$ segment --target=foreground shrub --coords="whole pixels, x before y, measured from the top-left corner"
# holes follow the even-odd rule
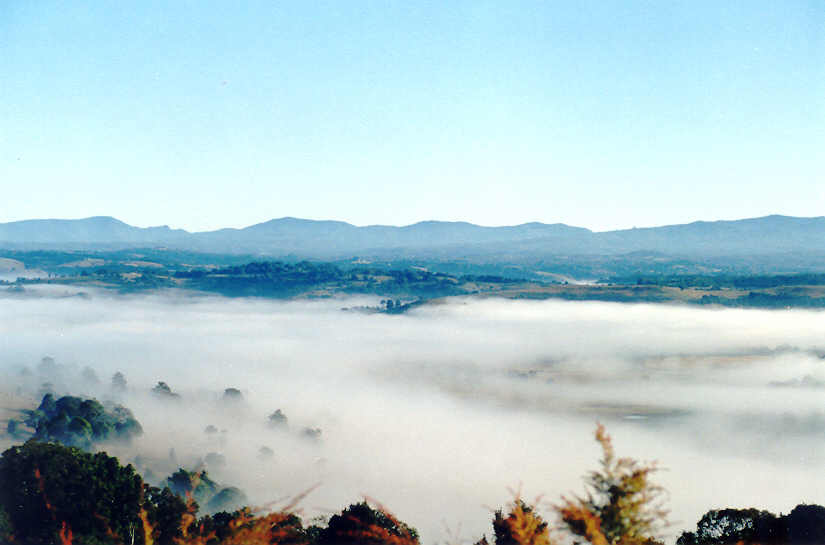
[[[551,545],[551,540],[549,534],[548,524],[535,511],[535,506],[529,505],[517,497],[511,505],[506,518],[501,510],[496,511],[494,516],[493,525],[495,540],[495,545]],[[488,541],[484,537],[478,545],[487,545]]]
[[[566,526],[573,534],[583,537],[593,545],[650,545],[658,543],[653,534],[666,525],[667,511],[662,508],[661,500],[664,490],[651,482],[650,477],[658,468],[653,464],[642,464],[630,458],[616,458],[611,440],[603,425],[599,424],[595,436],[603,451],[600,470],[591,472],[586,478],[587,493],[585,497],[562,498],[563,502],[557,509]]]

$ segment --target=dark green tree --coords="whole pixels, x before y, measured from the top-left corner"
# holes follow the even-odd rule
[[[143,494],[143,506],[148,520],[152,528],[152,539],[156,545],[173,545],[176,539],[182,536],[181,522],[185,514],[192,509],[197,509],[196,505],[188,506],[186,501],[166,487],[161,489],[144,485]]]
[[[205,470],[189,472],[182,468],[177,471],[166,479],[166,486],[175,494],[182,498],[191,499],[202,505],[209,501],[218,491],[220,487],[217,483],[210,478]]]
[[[419,543],[417,531],[398,520],[390,514],[380,509],[373,509],[366,501],[351,505],[340,514],[332,516],[327,527],[319,532],[317,544],[322,545],[414,545]]]
[[[818,505],[799,504],[789,514],[784,517],[786,524],[788,535],[788,542],[793,545],[804,545],[825,543],[825,507]]]
[[[5,510],[1,505],[0,507],[0,543],[11,542],[12,531],[11,522],[8,515]]]
[[[129,409],[121,406],[114,406],[108,411],[97,401],[93,399],[84,400],[74,396],[65,396],[55,401],[51,394],[46,394],[37,410],[31,411],[26,422],[36,429],[35,438],[42,441],[57,441],[69,446],[75,446],[89,450],[94,442],[116,439],[127,441],[142,434],[142,429]]]
[[[780,519],[772,513],[754,508],[748,509],[731,509],[711,510],[704,514],[697,524],[696,532],[684,533],[677,541],[677,545],[717,545],[741,543],[784,543],[786,539],[786,531]]]
[[[76,537],[112,544],[121,542],[139,522],[142,481],[130,465],[124,467],[114,458],[105,453],[89,454],[78,449],[57,444],[29,441],[23,445],[11,447],[0,456],[0,506],[7,514],[17,541],[33,545],[54,543],[61,529],[70,529]]]

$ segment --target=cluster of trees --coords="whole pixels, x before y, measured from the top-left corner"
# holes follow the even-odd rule
[[[280,409],[278,409],[268,416],[267,425],[270,429],[284,431],[288,430],[289,427],[287,415]],[[300,436],[305,439],[317,441],[321,440],[322,431],[320,428],[307,426],[300,429]]]
[[[294,264],[279,262],[254,262],[243,265],[227,267],[210,271],[197,270],[176,272],[174,277],[188,280],[186,285],[196,289],[215,292],[230,296],[255,296],[288,297],[318,286],[343,280],[343,272],[337,267],[328,263],[319,263],[301,262]]]
[[[444,296],[465,293],[461,285],[465,280],[451,275],[410,268],[400,269],[387,269],[376,267],[343,268],[330,263],[301,261],[297,263],[273,262],[257,262],[211,270],[198,270],[178,271],[173,274],[176,278],[186,280],[187,287],[234,296],[255,296],[288,297],[313,289],[328,287],[352,293],[372,293],[386,295]]]
[[[417,532],[384,511],[371,507],[365,502],[354,504],[331,518],[326,526],[303,527],[301,519],[292,512],[294,504],[278,512],[260,516],[254,514],[247,508],[221,511],[198,517],[198,500],[214,493],[215,485],[205,473],[192,473],[180,470],[168,478],[163,488],[152,487],[142,481],[131,465],[122,466],[117,459],[104,453],[91,454],[74,447],[31,440],[22,445],[12,447],[0,455],[0,543],[43,545],[75,543],[93,545],[259,545],[275,543],[301,545],[418,543]],[[228,494],[225,489],[212,494],[212,498]]]
[[[166,479],[164,486],[180,497],[194,500],[198,505],[203,507],[203,512],[208,514],[239,509],[247,503],[247,496],[238,487],[223,487],[211,479],[205,470],[189,471],[181,468]]]
[[[255,262],[213,270],[177,271],[175,277],[186,280],[187,287],[234,296],[249,296],[290,297],[315,289],[326,288],[349,293],[366,293],[392,296],[409,295],[420,297],[438,297],[471,293],[470,284],[487,284],[493,287],[508,286],[521,280],[498,275],[453,275],[411,266],[405,268],[359,267],[341,267],[334,264],[302,261],[297,263],[271,262]],[[825,286],[825,274],[772,275],[675,274],[653,270],[649,274],[612,276],[601,282],[613,285],[615,289],[592,290],[585,292],[567,292],[551,294],[526,292],[523,296],[530,298],[555,297],[574,300],[584,299],[623,302],[660,302],[672,300],[672,296],[661,290],[662,287],[768,290],[774,291],[754,291],[737,298],[720,297],[709,294],[695,301],[701,305],[714,304],[729,306],[763,308],[803,307],[818,308],[825,307],[825,298],[809,292],[805,286]],[[405,306],[391,299],[382,302],[381,310],[390,313],[404,312]]]
[[[746,275],[712,274],[707,275],[695,274],[679,274],[620,276],[607,278],[605,282],[628,285],[632,284],[676,287],[687,288],[704,288],[763,289],[787,286],[808,286],[825,285],[825,274],[805,273],[798,274],[770,275]]]
[[[696,532],[684,532],[677,541],[677,545],[731,545],[740,544],[779,545],[811,545],[825,543],[825,506],[800,504],[786,515],[779,515],[763,510],[753,509],[726,509],[709,511],[698,521]]]
[[[789,307],[800,308],[825,308],[825,297],[812,297],[807,293],[789,289],[774,293],[768,293],[751,291],[746,295],[733,298],[729,298],[712,295],[703,295],[699,303],[705,305],[719,305],[744,308],[785,308]]]
[[[95,399],[84,399],[73,396],[64,396],[56,400],[52,393],[46,393],[37,409],[28,412],[25,423],[35,429],[34,438],[41,441],[55,441],[89,450],[93,443],[109,440],[129,440],[143,433],[142,427],[129,409],[120,405],[114,405],[107,409]]]

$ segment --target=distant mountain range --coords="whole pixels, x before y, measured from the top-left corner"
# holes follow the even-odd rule
[[[0,224],[0,248],[23,250],[43,249],[60,250],[81,250],[161,247],[201,252],[247,254],[275,257],[289,256],[322,259],[346,259],[354,256],[401,259],[483,258],[498,261],[513,261],[563,255],[615,255],[641,252],[693,258],[798,253],[825,253],[825,217],[804,218],[774,215],[765,217],[732,221],[695,222],[688,224],[601,232],[560,224],[529,223],[505,227],[486,227],[463,222],[426,221],[406,226],[355,226],[341,221],[317,221],[292,218],[281,218],[243,228],[194,233],[165,226],[144,228],[132,226],[111,217],[97,217],[75,220],[29,220]]]

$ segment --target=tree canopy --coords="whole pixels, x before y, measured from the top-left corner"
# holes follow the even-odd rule
[[[69,446],[75,446],[89,450],[93,443],[114,439],[127,441],[143,433],[142,427],[129,409],[116,404],[107,409],[95,399],[84,399],[72,396],[64,396],[56,400],[50,392],[44,396],[38,408],[30,412],[25,422],[35,428],[35,438],[41,441],[56,441]]]
[[[142,496],[142,479],[135,472],[131,465],[121,466],[117,459],[104,453],[90,454],[76,448],[32,440],[6,450],[0,458],[0,507],[6,513],[16,541],[32,545],[51,544],[60,532],[97,539],[101,543],[124,543],[125,539],[140,523],[138,515]]]

